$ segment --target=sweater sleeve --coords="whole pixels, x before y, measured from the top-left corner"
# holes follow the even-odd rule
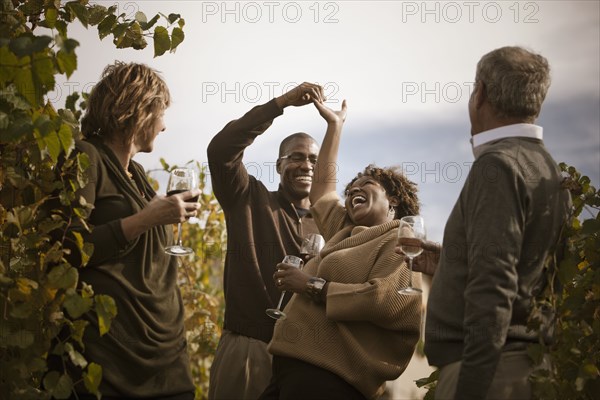
[[[342,229],[346,221],[346,211],[344,207],[340,202],[340,198],[336,192],[331,192],[322,196],[311,208],[311,213],[318,228],[326,243],[338,232]]]
[[[524,227],[526,198],[523,180],[519,175],[514,161],[498,153],[489,153],[481,156],[475,163],[465,187],[464,206],[466,210],[466,238],[468,245],[468,274],[464,297],[465,301],[464,326],[465,337],[461,370],[458,378],[457,391],[463,399],[478,399],[485,398],[491,384],[511,320],[512,306],[517,294],[518,277],[516,268],[520,255]]]
[[[334,282],[330,282],[327,293],[326,312],[329,319],[340,321],[367,321],[386,329],[419,332],[421,301],[421,296],[401,295],[397,293],[399,287],[407,277],[407,268],[402,257],[394,252],[396,234],[388,234],[380,247],[376,258],[374,262],[367,282],[354,284]],[[365,260],[366,263],[372,260]]]
[[[231,121],[218,133],[214,137],[208,145],[207,153],[213,190],[222,207],[227,210],[244,192],[248,187],[250,177],[242,161],[245,149],[252,144],[257,136],[265,132],[270,126],[275,118],[283,113],[274,100],[262,105],[256,106],[239,119]]]

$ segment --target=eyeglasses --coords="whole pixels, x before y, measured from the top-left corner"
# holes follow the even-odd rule
[[[306,156],[305,154],[299,153],[292,153],[292,154],[281,156],[280,159],[288,159],[293,162],[300,163],[301,163],[307,160],[314,166],[317,162],[317,156],[313,155]]]

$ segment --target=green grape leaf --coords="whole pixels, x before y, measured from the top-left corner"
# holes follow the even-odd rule
[[[53,397],[57,399],[69,399],[73,390],[73,382],[70,376],[66,374],[62,374],[56,383],[52,392]]]
[[[89,16],[88,20],[89,24],[93,26],[97,25],[107,16],[108,12],[107,8],[103,6],[96,4],[95,4],[88,8]]]
[[[180,14],[171,13],[170,15],[169,13],[168,20],[171,25],[172,24],[176,21],[181,17]]]
[[[75,146],[75,142],[73,137],[73,133],[70,127],[66,124],[62,124],[58,131],[58,136],[60,140],[61,145],[66,157],[70,155]]]
[[[157,26],[154,31],[154,57],[160,56],[170,49],[171,43],[168,33],[167,29],[161,26]]]
[[[78,273],[76,269],[67,264],[62,264],[52,268],[48,274],[48,282],[51,287],[61,289],[75,288],[78,278]]]
[[[56,386],[60,377],[60,374],[56,371],[49,371],[44,377],[43,381],[44,387],[45,389],[50,391],[51,393],[53,390]]]
[[[77,319],[90,310],[93,304],[92,299],[88,298],[84,298],[75,291],[71,296],[67,296],[63,304],[69,314],[73,319]]]
[[[116,24],[117,20],[116,16],[112,14],[108,14],[98,25],[98,31],[100,39],[103,39],[111,33],[112,33],[113,28]]]
[[[185,36],[183,31],[181,28],[175,27],[172,32],[171,39],[171,46],[170,51],[172,52],[176,49],[179,44],[183,42]]]
[[[83,341],[83,337],[85,330],[85,329],[89,323],[88,321],[82,320],[75,320],[77,321],[73,321],[71,328],[70,326],[71,335],[72,339],[76,341],[79,345],[83,347],[84,346]]]
[[[86,29],[88,28],[89,20],[89,12],[86,6],[76,1],[70,1],[66,5],[75,15]]]
[[[75,52],[67,52],[60,49],[57,53],[56,58],[57,64],[61,72],[66,74],[67,77],[70,77],[77,67],[77,58]]]
[[[46,27],[52,29],[56,26],[56,23],[58,15],[58,10],[55,8],[50,7],[45,9],[45,19]]]

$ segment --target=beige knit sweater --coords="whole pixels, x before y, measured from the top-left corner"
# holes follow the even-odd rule
[[[286,309],[288,318],[277,322],[269,350],[272,354],[296,358],[334,372],[359,390],[368,398],[375,398],[383,393],[385,381],[396,379],[405,369],[411,358],[418,339],[421,317],[421,296],[399,295],[396,290],[408,284],[409,273],[403,258],[394,252],[398,220],[371,227],[355,226],[350,222],[336,192],[331,192],[320,199],[311,210],[320,230],[326,241],[326,245],[319,256],[313,259],[306,265],[305,270],[308,274],[321,277],[329,282],[326,305],[316,303],[302,295],[294,295]],[[421,280],[416,276],[412,283],[419,285]]]

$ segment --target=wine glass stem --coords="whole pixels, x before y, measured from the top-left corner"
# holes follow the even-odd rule
[[[283,291],[280,297],[280,299],[277,306],[277,309],[280,310],[282,305],[283,300],[286,292],[284,291]]]
[[[177,244],[180,248],[182,245],[182,234],[181,223],[178,223],[178,232],[177,236],[178,236],[177,240]]]
[[[409,283],[408,287],[412,287],[412,274],[413,258],[411,257],[409,257]]]

